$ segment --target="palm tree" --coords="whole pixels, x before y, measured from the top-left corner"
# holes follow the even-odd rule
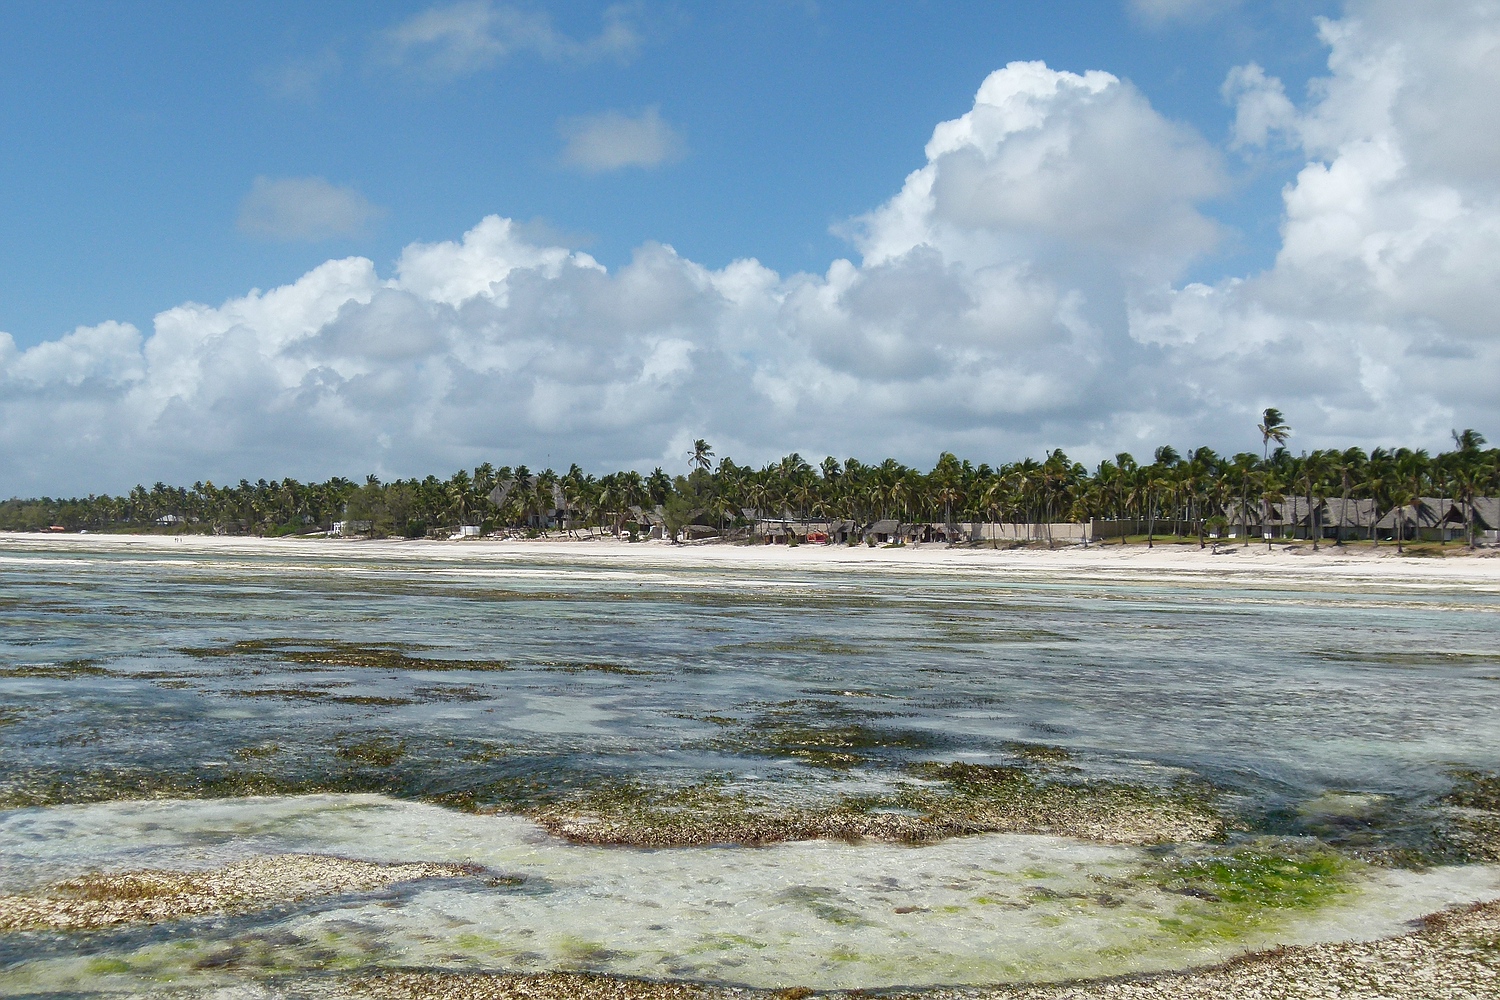
[[[715,454],[707,441],[703,439],[698,439],[693,442],[693,450],[691,458],[691,465],[695,468],[707,472],[712,466],[711,460]]]
[[[1269,442],[1275,439],[1279,446],[1284,444],[1292,429],[1286,423],[1282,413],[1277,408],[1266,408],[1263,412],[1262,419],[1258,427],[1263,437],[1263,461],[1269,461]]]
[[[1273,471],[1269,471],[1264,474],[1262,481],[1263,491],[1261,496],[1263,515],[1264,535],[1267,542],[1268,552],[1272,546],[1272,533],[1269,529],[1271,518],[1272,505],[1282,503],[1285,498],[1281,488],[1280,477]]]
[[[1319,509],[1314,506],[1315,502],[1321,503],[1324,491],[1323,482],[1329,468],[1329,462],[1324,452],[1314,451],[1299,462],[1298,477],[1307,506],[1307,531],[1313,543],[1313,550],[1318,551],[1320,542],[1321,522],[1318,515]]]
[[[1471,428],[1460,432],[1456,430],[1452,431],[1452,435],[1457,451],[1465,457],[1473,457],[1479,453],[1486,441],[1484,436]]]
[[[1474,501],[1482,487],[1483,478],[1476,466],[1472,464],[1464,464],[1456,469],[1454,475],[1455,497],[1464,505],[1467,546],[1471,549],[1475,548],[1474,529]]]

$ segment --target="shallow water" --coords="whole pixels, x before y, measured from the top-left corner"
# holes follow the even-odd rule
[[[1348,850],[1421,849],[1434,859],[1434,803],[1458,770],[1500,771],[1500,598],[1484,589],[1446,585],[1301,588],[1188,575],[895,568],[636,567],[569,551],[453,561],[434,546],[397,561],[368,559],[355,544],[253,553],[0,550],[0,801],[17,806],[169,794],[347,791],[514,810],[616,777],[674,784],[709,779],[799,799],[891,786],[925,761],[1011,762],[1054,746],[1073,772],[1157,785],[1187,779],[1216,786],[1247,831],[1315,837]],[[414,890],[399,901],[285,917],[299,928],[348,923],[371,960],[470,967],[595,967],[641,974],[767,983],[760,969],[796,970],[808,984],[969,981],[1032,976],[1038,968],[1090,970],[1179,962],[1182,949],[1139,930],[1137,906],[1067,905],[1047,914],[1071,959],[1037,951],[1036,907],[971,907],[944,925],[938,888],[925,914],[828,929],[818,907],[874,913],[881,884],[921,857],[935,886],[967,864],[1006,873],[1024,850],[1108,879],[1146,856],[1123,849],[980,836],[919,849],[815,844],[697,852],[745,875],[718,923],[664,914],[656,931],[622,880],[665,885],[649,859],[679,856],[547,845],[546,870],[587,871],[585,898],[622,900],[599,935],[567,944],[479,943],[491,927],[537,929],[574,905],[566,893],[482,898],[456,887]],[[70,832],[56,858],[19,832],[40,814],[12,811],[0,826],[0,854],[10,872],[140,863],[155,849],[150,835],[128,848]],[[514,820],[418,811],[430,827],[471,830],[504,869],[509,836],[542,851]],[[424,839],[384,833],[380,848],[354,838],[328,847],[357,856],[425,860]],[[713,916],[720,908],[678,886],[659,906]],[[429,938],[406,940],[380,920],[420,912]],[[231,854],[261,842],[238,826],[220,847]],[[783,883],[844,894],[836,898],[757,888]],[[407,806],[379,805],[386,825],[408,823]],[[15,963],[32,944],[7,940],[0,955]],[[1014,901],[1014,885],[971,892]],[[904,978],[871,956],[898,954]]]
[[[0,989],[15,993],[123,986],[154,980],[202,987],[247,975],[375,966],[522,971],[562,969],[774,987],[797,984],[823,988],[1028,980],[1113,974],[1203,963],[1255,945],[1397,934],[1404,921],[1453,903],[1500,894],[1500,869],[1435,869],[1420,874],[1369,870],[1351,872],[1347,892],[1317,913],[1260,913],[1164,891],[1149,877],[1157,863],[1147,851],[1035,836],[976,835],[921,847],[806,842],[761,848],[643,851],[567,846],[515,817],[461,816],[434,807],[371,796],[308,796],[289,799],[124,803],[13,811],[0,818],[0,852],[10,889],[23,888],[42,866],[54,872],[148,866],[193,869],[224,863],[247,853],[315,852],[378,861],[425,859],[475,862],[507,877],[501,887],[480,879],[452,879],[235,918],[191,921],[188,934],[181,927],[66,936],[35,933],[1,947]]]

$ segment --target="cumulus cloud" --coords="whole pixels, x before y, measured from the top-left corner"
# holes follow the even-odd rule
[[[457,3],[432,7],[389,29],[382,38],[382,56],[389,64],[407,67],[434,78],[455,78],[488,69],[519,52],[529,52],[553,62],[589,63],[604,59],[629,61],[639,49],[642,38],[630,23],[623,5],[606,8],[599,34],[579,41],[556,29],[549,15],[487,0],[463,0]]]
[[[1139,340],[1177,342],[1171,363],[1184,373],[1218,361],[1231,376],[1219,391],[1228,399],[1300,400],[1309,446],[1345,439],[1440,443],[1445,428],[1494,425],[1500,411],[1492,386],[1500,367],[1500,344],[1490,319],[1500,307],[1500,150],[1496,145],[1497,111],[1492,101],[1472,98],[1500,74],[1500,6],[1472,4],[1417,9],[1402,3],[1361,4],[1344,20],[1320,22],[1320,34],[1330,50],[1330,76],[1315,82],[1309,106],[1293,111],[1274,98],[1283,88],[1254,69],[1230,75],[1255,102],[1273,94],[1270,114],[1261,117],[1297,140],[1309,160],[1284,192],[1283,243],[1274,266],[1262,274],[1140,298],[1131,324]],[[1259,139],[1259,125],[1245,131]]]
[[[1219,228],[1195,207],[1225,187],[1218,155],[1199,135],[1160,116],[1136,89],[1105,72],[1078,74],[1054,71],[1041,62],[1015,63],[991,74],[979,88],[972,111],[938,126],[926,148],[928,164],[910,175],[898,196],[865,218],[856,239],[868,262],[886,261],[920,245],[936,247],[948,258],[974,266],[996,261],[1082,256],[1109,269],[1171,271],[1214,245]]]
[[[1254,62],[1231,69],[1221,89],[1224,99],[1237,109],[1232,131],[1231,148],[1263,147],[1281,138],[1294,141],[1298,117],[1297,111],[1288,97],[1280,79],[1267,76],[1262,68]]]
[[[685,143],[679,133],[660,116],[659,105],[646,107],[638,116],[614,111],[563,119],[559,124],[559,132],[565,141],[560,160],[566,166],[590,173],[605,172],[630,167],[650,168],[680,159],[685,153]]]
[[[280,241],[315,242],[333,238],[361,235],[384,212],[351,187],[333,185],[322,177],[274,178],[255,177],[251,190],[242,201],[237,225],[241,232],[254,237]]]
[[[1215,246],[1221,231],[1202,207],[1226,187],[1220,150],[1159,114],[1135,88],[1107,73],[1068,74],[1037,63],[1013,63],[986,78],[965,114],[936,126],[921,162],[889,199],[849,225],[859,255],[814,274],[779,274],[750,259],[712,270],[652,243],[615,270],[493,216],[456,240],[410,245],[387,274],[362,257],[328,261],[290,285],[211,306],[189,303],[159,314],[146,334],[120,323],[88,327],[24,351],[0,334],[0,494],[120,488],[138,480],[422,473],[484,462],[536,464],[545,453],[594,468],[681,463],[682,441],[707,435],[720,453],[758,462],[791,450],[929,461],[944,448],[994,461],[1061,446],[1083,461],[1164,443],[1256,449],[1255,412],[1276,404],[1298,429],[1297,446],[1445,443],[1451,426],[1500,427],[1500,340],[1491,321],[1500,309],[1500,164],[1486,101],[1440,95],[1482,85],[1497,72],[1499,14],[1483,4],[1422,8],[1373,2],[1321,27],[1330,69],[1299,106],[1263,70],[1238,70],[1226,93],[1259,106],[1236,138],[1284,142],[1306,160],[1284,192],[1281,250],[1266,271],[1185,285],[1181,276]]]

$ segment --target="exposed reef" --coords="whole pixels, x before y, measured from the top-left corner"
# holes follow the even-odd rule
[[[414,880],[471,877],[482,873],[476,866],[432,863],[380,864],[319,855],[295,854],[252,857],[217,868],[199,871],[145,870],[90,874],[38,888],[28,893],[0,896],[0,932],[31,930],[90,930],[130,923],[148,923],[207,914],[248,911],[312,898],[367,892]]]
[[[1099,780],[1052,780],[1015,767],[951,763],[917,768],[919,777],[882,794],[841,797],[830,802],[812,801],[805,804],[748,793],[711,782],[666,789],[629,781],[612,782],[527,811],[527,815],[554,834],[578,843],[661,848],[722,843],[761,844],[810,839],[873,840],[915,843],[986,832],[1049,834],[1101,842],[1136,845],[1211,840],[1224,836],[1225,821],[1204,791],[1185,788],[1162,790]]]

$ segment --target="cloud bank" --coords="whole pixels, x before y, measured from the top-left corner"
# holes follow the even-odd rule
[[[1104,72],[1072,73],[1016,62],[987,77],[967,114],[936,126],[923,162],[892,197],[849,225],[859,260],[835,260],[823,274],[780,275],[750,259],[711,270],[653,243],[612,272],[579,250],[530,242],[510,220],[489,216],[456,241],[409,245],[387,275],[361,257],[326,262],[290,285],[211,306],[188,303],[158,314],[149,335],[119,322],[84,328],[22,352],[0,335],[0,494],[118,489],[131,483],[265,475],[418,474],[476,464],[678,465],[692,437],[707,436],[721,453],[756,462],[792,450],[930,461],[942,448],[993,461],[1060,446],[1083,460],[1164,443],[1250,449],[1256,411],[1276,404],[1299,431],[1295,447],[1403,442],[1441,446],[1451,427],[1473,426],[1500,437],[1500,333],[1500,106],[1486,98],[1500,73],[1500,14],[1492,3],[1424,9],[1375,2],[1320,26],[1330,70],[1300,107],[1258,66],[1235,69],[1225,86],[1239,113],[1228,147],[1280,142],[1306,158],[1284,193],[1283,246],[1265,272],[1183,285],[1179,275],[1225,236],[1201,206],[1227,188],[1225,151],[1159,114],[1136,89]]]

